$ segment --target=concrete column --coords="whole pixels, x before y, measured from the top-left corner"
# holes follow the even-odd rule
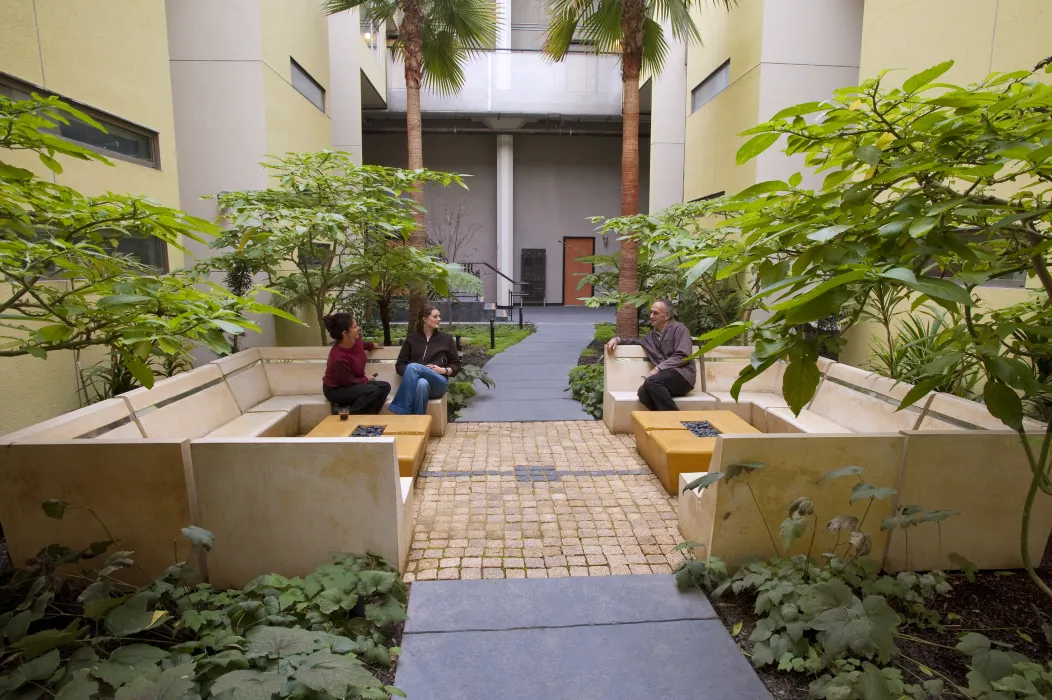
[[[497,266],[503,274],[514,279],[513,191],[513,136],[509,134],[499,134],[497,140]],[[510,293],[513,287],[509,281],[499,276],[497,280],[497,295],[496,302],[498,306],[508,306],[511,302]]]
[[[649,211],[655,213],[673,204],[682,202],[684,194],[685,129],[689,94],[686,83],[686,46],[684,42],[673,37],[670,26],[666,23],[663,28],[670,47],[662,71],[652,78],[651,99],[650,176]]]
[[[357,49],[360,38],[359,9],[354,9],[327,17],[330,74],[328,94],[332,129],[332,147],[336,150],[349,152],[356,163],[362,164],[361,89],[361,72]]]

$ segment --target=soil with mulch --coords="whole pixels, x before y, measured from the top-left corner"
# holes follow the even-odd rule
[[[944,630],[922,629],[914,625],[901,625],[900,633],[923,641],[898,638],[895,643],[902,654],[912,660],[899,665],[907,682],[918,682],[930,679],[918,667],[918,663],[951,679],[960,686],[967,687],[968,657],[953,649],[964,632],[978,632],[988,637],[1002,649],[1016,651],[1039,663],[1052,661],[1052,648],[1041,629],[1042,619],[1038,611],[1052,619],[1052,603],[1030,580],[1023,570],[996,572],[988,571],[976,573],[975,582],[969,582],[964,575],[954,574],[949,577],[953,590],[949,597],[938,597],[931,607],[942,614]],[[736,624],[743,623],[736,640],[743,652],[750,653],[752,645],[748,640],[758,619],[753,610],[754,596],[737,596],[729,593],[711,602],[721,620],[731,634]],[[775,699],[804,700],[808,697],[808,684],[816,677],[805,674],[778,671],[776,665],[768,665],[756,672]],[[1052,578],[1052,538],[1038,570],[1046,581]],[[951,620],[951,613],[960,617]]]
[[[482,368],[491,358],[486,352],[486,348],[478,345],[469,345],[465,344],[459,354],[463,366],[469,365]]]
[[[604,351],[603,344],[594,339],[587,347],[586,351],[583,351],[578,360],[578,365],[582,365],[601,364],[603,360],[603,353]]]

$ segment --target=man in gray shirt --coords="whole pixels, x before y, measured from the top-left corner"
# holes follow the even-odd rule
[[[687,327],[674,319],[674,307],[669,300],[660,300],[651,304],[650,321],[652,331],[640,340],[612,338],[605,347],[611,352],[620,344],[631,345],[641,345],[654,368],[645,379],[638,392],[639,401],[650,411],[674,411],[679,410],[672,397],[686,396],[693,390],[696,379],[696,364],[694,360],[686,360],[692,353],[693,340]]]

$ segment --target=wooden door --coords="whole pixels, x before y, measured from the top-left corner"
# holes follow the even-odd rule
[[[579,298],[592,296],[593,292],[592,285],[588,285],[580,289],[578,287],[582,275],[589,274],[594,271],[594,266],[589,262],[580,262],[580,258],[594,255],[595,247],[595,239],[591,237],[566,237],[564,241],[563,269],[564,285],[563,301],[564,305],[583,306],[584,302]]]

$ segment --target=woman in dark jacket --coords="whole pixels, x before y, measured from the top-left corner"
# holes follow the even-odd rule
[[[454,338],[439,330],[441,319],[439,309],[426,304],[420,314],[416,330],[408,335],[402,346],[396,365],[396,371],[403,379],[389,408],[392,413],[407,415],[422,415],[426,413],[428,400],[440,398],[447,392],[448,379],[455,376],[460,371],[461,365]]]
[[[350,414],[379,414],[392,387],[387,382],[371,380],[365,375],[366,351],[379,347],[373,343],[366,343],[361,340],[359,327],[352,314],[341,312],[327,316],[323,320],[327,331],[335,341],[330,350],[323,379],[323,394],[334,407],[347,406]]]

